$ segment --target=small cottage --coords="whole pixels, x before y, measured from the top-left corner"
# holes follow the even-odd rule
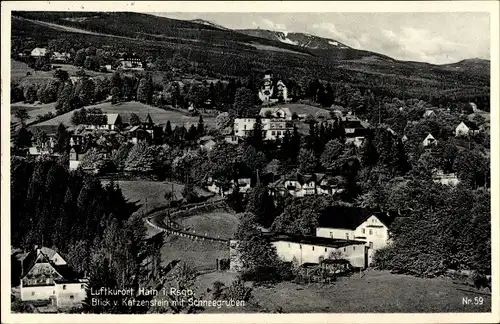
[[[455,131],[455,135],[456,137],[463,136],[476,135],[479,131],[479,127],[474,122],[468,121],[463,121],[456,127]]]
[[[429,133],[423,141],[423,146],[426,147],[433,146],[437,145],[437,140]]]

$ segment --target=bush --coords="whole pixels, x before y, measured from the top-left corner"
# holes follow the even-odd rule
[[[230,300],[230,299],[239,301],[243,301],[248,302],[252,296],[251,294],[252,290],[252,288],[248,287],[245,286],[244,281],[240,280],[236,280],[226,289],[223,295],[225,300]]]
[[[220,281],[216,281],[213,283],[212,294],[214,299],[220,299],[222,296],[224,291],[225,285]]]

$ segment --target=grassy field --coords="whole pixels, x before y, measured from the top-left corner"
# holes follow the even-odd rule
[[[14,116],[15,112],[19,109],[26,109],[27,112],[29,116],[29,119],[25,122],[27,123],[31,123],[31,122],[35,121],[37,115],[43,115],[49,112],[55,113],[55,104],[57,103],[41,104],[29,104],[17,103],[11,105],[11,118],[15,118]]]
[[[172,235],[165,238],[165,243],[161,251],[163,264],[165,265],[174,260],[180,260],[190,265],[195,269],[199,271],[206,270],[216,270],[216,259],[229,258],[229,247],[223,243],[204,241],[195,241],[189,238]]]
[[[358,274],[348,278],[341,278],[335,284],[329,285],[318,284],[302,285],[291,283],[283,283],[270,287],[254,287],[252,293],[252,303],[258,305],[259,311],[273,312],[280,307],[284,313],[368,313],[375,312],[379,313],[444,312],[489,312],[491,308],[491,296],[483,291],[477,291],[473,288],[455,282],[448,278],[423,279],[410,276],[392,274],[385,271],[372,271],[365,272],[361,279]],[[226,286],[234,279],[234,275],[229,273],[212,273],[199,276],[198,281],[201,290],[208,288],[217,280],[224,282]],[[216,309],[212,308],[206,312],[224,313],[241,312],[254,312],[253,306],[252,309]],[[462,297],[472,298],[477,297],[483,298],[483,305],[462,305]]]
[[[317,113],[323,113],[328,115],[329,111],[327,109],[316,107],[309,105],[298,103],[294,103],[290,104],[281,104],[273,107],[284,107],[289,108],[292,113],[302,114],[306,114],[316,116]]]
[[[199,117],[195,116],[186,116],[179,112],[175,111],[169,111],[165,110],[138,102],[125,102],[116,104],[112,104],[109,102],[87,107],[85,108],[99,108],[105,113],[119,113],[122,117],[122,121],[127,122],[131,114],[135,113],[143,120],[149,112],[155,124],[164,124],[170,121],[173,125],[186,126],[195,125],[198,123]],[[60,123],[67,125],[71,125],[71,117],[74,112],[69,112],[54,118],[35,125],[36,126],[54,126]],[[205,125],[211,126],[215,125],[215,118],[211,117],[203,117]]]
[[[36,71],[28,67],[26,63],[21,62],[11,59],[11,82],[23,84],[29,84],[33,83],[40,84],[45,83],[49,80],[53,78],[54,71]],[[79,68],[71,64],[54,64],[60,67],[62,70],[66,70],[70,76],[75,76]],[[92,77],[101,76],[111,76],[111,73],[95,72],[96,71],[85,70],[88,75]],[[30,72],[31,76],[27,76],[27,72]]]
[[[224,239],[229,239],[233,236],[237,229],[239,221],[238,217],[233,214],[225,212],[212,212],[212,213],[196,215],[181,219],[176,220],[176,222],[185,228],[187,228],[191,231],[195,230],[195,233],[204,235],[205,233],[209,236],[216,237],[218,236]]]
[[[119,185],[125,198],[130,202],[137,203],[140,207],[137,213],[145,213],[154,208],[166,205],[168,202],[164,197],[166,192],[170,192],[173,188],[176,193],[181,193],[184,185],[178,183],[174,183],[166,181],[164,182],[144,180],[134,180],[132,181],[115,181],[115,184]],[[109,182],[108,180],[103,180],[102,184]]]

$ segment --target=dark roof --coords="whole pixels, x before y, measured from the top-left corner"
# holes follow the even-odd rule
[[[58,281],[65,282],[73,282],[78,281],[78,274],[74,271],[67,265],[57,265],[51,261],[48,255],[42,251],[39,250],[39,252],[33,251],[33,255],[36,255],[32,263],[28,268],[28,270],[24,274],[25,277],[29,273],[36,263],[47,263],[57,271],[63,278]]]
[[[328,264],[350,264],[350,261],[345,259],[325,259],[321,261],[321,263]]]
[[[296,243],[300,243],[314,245],[326,247],[338,248],[351,245],[362,244],[366,243],[363,241],[350,240],[342,239],[338,239],[322,237],[305,235],[301,235],[284,233],[279,233],[269,232],[267,233],[263,233],[271,242],[284,241]]]
[[[317,182],[321,181],[324,177],[326,175],[322,173],[304,174],[298,172],[294,174],[285,178],[285,180],[292,181],[296,181],[300,183],[301,185],[305,183],[308,183],[312,181]]]
[[[56,265],[52,263],[51,262],[52,267],[64,278],[56,280],[59,282],[78,282],[79,277],[77,273],[70,268],[69,266],[65,265]]]
[[[148,113],[143,123],[146,124],[154,124],[154,123],[149,113]]]
[[[387,226],[390,224],[390,217],[385,213],[380,212],[358,207],[340,206],[330,206],[325,209],[318,220],[318,226],[321,227],[345,229],[355,230],[355,229],[371,216],[374,215],[383,223]]]
[[[358,128],[363,129],[365,128],[362,124],[360,120],[354,120],[350,119],[350,120],[343,121],[343,124],[344,128]]]
[[[479,130],[479,128],[475,122],[467,120],[463,121],[463,122],[469,129],[474,130]]]
[[[353,133],[345,133],[345,137],[354,137],[367,136],[369,134],[369,130],[365,128],[355,128]]]

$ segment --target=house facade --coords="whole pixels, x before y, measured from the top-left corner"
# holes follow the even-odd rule
[[[233,180],[230,181],[228,186],[226,189],[216,180],[209,177],[207,181],[207,185],[206,187],[208,191],[219,195],[223,197],[229,195],[233,193],[233,189],[235,185],[235,181]],[[251,178],[238,178],[237,183],[239,192],[244,195],[248,193],[251,189]]]
[[[122,124],[122,120],[120,114],[108,113],[110,114],[103,114],[104,117],[102,122],[93,124],[88,124],[84,125],[85,129],[90,130],[104,130],[113,131],[118,129]]]
[[[425,147],[433,146],[437,145],[437,140],[429,133],[423,141],[422,145]]]
[[[427,109],[424,113],[423,117],[425,118],[434,117],[436,116],[436,112],[435,114],[434,110],[430,109]]]
[[[72,147],[69,154],[69,170],[75,170],[79,167],[81,162],[85,156],[85,154],[83,153],[78,153],[76,148]]]
[[[337,239],[364,241],[365,246],[369,248],[368,259],[368,264],[372,263],[373,254],[377,250],[386,246],[391,243],[388,225],[390,219],[387,214],[377,212],[373,212],[360,208],[340,206],[332,206],[325,211],[321,216],[319,220],[319,225],[316,230],[316,236]]]
[[[311,264],[320,264],[325,260],[342,258],[340,259],[347,260],[353,267],[364,268],[367,266],[367,253],[363,242],[361,241],[339,239],[335,239],[312,236],[295,235],[278,233],[264,233],[267,238],[274,247],[279,258],[285,262],[297,262],[298,265]],[[237,240],[230,240],[230,271],[241,271],[243,266],[239,256]]]
[[[36,47],[38,48],[34,48],[31,52],[31,56],[34,57],[43,57],[47,54],[47,50],[46,48],[42,48]]]
[[[27,301],[50,300],[54,306],[60,308],[72,307],[81,305],[86,296],[86,285],[89,280],[80,278],[69,268],[65,261],[56,251],[46,248],[37,249],[32,253],[36,253],[36,257],[29,270],[22,276],[20,284],[20,292],[21,300]]]
[[[284,107],[284,108],[269,107],[265,107],[260,109],[259,114],[261,117],[266,118],[272,118],[283,119],[291,121],[292,119],[292,114],[289,108]]]
[[[306,174],[296,173],[296,174],[283,178],[270,184],[269,188],[272,194],[276,193],[283,196],[290,195],[294,197],[301,197],[313,195],[333,195],[344,191],[342,184],[343,180],[338,177],[327,174],[321,173]]]
[[[259,91],[259,99],[263,102],[270,102],[274,92],[274,89],[272,85],[272,81],[273,75],[271,71],[266,71],[264,75],[263,81],[263,85]]]
[[[142,59],[138,56],[134,54],[130,55],[124,55],[119,58],[121,65],[120,67],[123,69],[143,70],[144,66],[143,67]]]
[[[287,120],[283,118],[261,118],[262,128],[264,140],[276,140],[284,137],[287,131],[291,132],[293,130],[293,126],[292,122]],[[256,118],[236,118],[234,121],[234,135],[240,137],[247,137],[251,135],[256,123]]]
[[[462,122],[456,127],[455,131],[455,135],[456,137],[463,136],[475,135],[479,132],[479,128],[475,123],[466,121],[468,122]]]
[[[456,186],[461,182],[455,173],[444,173],[441,169],[434,174],[433,175],[433,181],[436,183],[440,183],[444,185],[452,186]]]
[[[342,121],[344,129],[346,144],[353,144],[357,147],[361,147],[364,143],[366,138],[368,135],[368,127],[369,125],[363,122],[358,118],[349,114],[342,117]]]

